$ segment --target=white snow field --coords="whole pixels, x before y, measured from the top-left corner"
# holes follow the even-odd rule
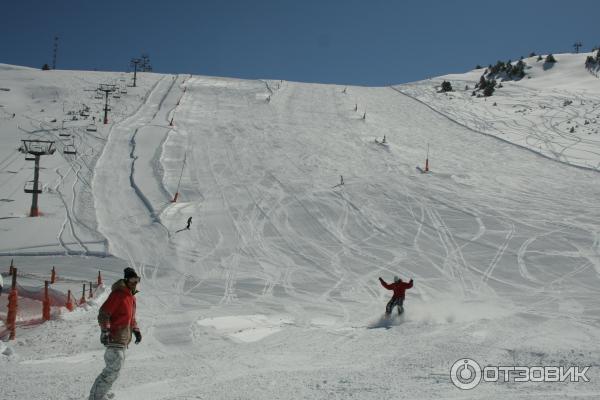
[[[49,116],[62,118],[62,100],[74,105],[87,101],[85,89],[104,80],[120,80],[120,74],[66,71],[38,71],[4,65],[0,71],[0,85],[12,90],[0,93],[2,155],[0,197],[13,200],[0,203],[2,266],[14,259],[20,271],[41,272],[56,264],[63,276],[86,279],[101,268],[108,284],[119,278],[125,265],[133,265],[142,275],[137,311],[144,341],[128,348],[126,365],[114,387],[115,399],[416,399],[597,398],[600,391],[600,197],[597,134],[578,132],[579,141],[564,134],[566,119],[591,118],[599,103],[598,80],[583,68],[584,55],[558,55],[556,70],[540,70],[529,80],[507,84],[487,101],[465,94],[435,95],[433,86],[444,78],[396,87],[375,88],[142,73],[139,86],[111,106],[116,118],[92,135],[75,126],[78,157],[49,156],[42,159],[48,188],[39,198],[44,216],[28,219],[29,195],[19,193],[32,171],[15,150],[25,133],[15,130],[12,109],[22,127],[46,138]],[[109,293],[100,289],[95,300],[71,313],[64,311],[45,324],[17,329],[17,340],[2,343],[0,390],[2,399],[85,399],[104,362],[96,319],[98,307]],[[449,379],[453,363],[467,357],[484,366],[589,366],[587,382],[483,382],[471,390],[458,390]],[[391,293],[380,286],[378,276],[390,282],[395,274],[416,281],[406,296],[405,314],[389,323],[380,320]],[[537,112],[534,117],[508,112],[518,102]],[[428,143],[431,174],[421,174],[415,167],[424,165]],[[568,92],[574,101],[565,111],[561,101]],[[491,101],[498,101],[498,114],[491,114]],[[598,118],[584,127],[598,130]],[[194,217],[190,230],[183,229],[189,216]],[[178,202],[171,203],[181,178]],[[385,135],[388,145],[374,143]],[[31,92],[47,94],[31,100]]]
[[[577,54],[555,54],[556,63],[545,63],[545,54],[540,61],[537,56],[524,59],[526,75],[522,80],[501,82],[504,87],[496,89],[493,96],[488,98],[471,96],[473,91],[485,69],[477,69],[464,74],[453,74],[395,87],[400,91],[430,106],[454,121],[481,133],[489,134],[523,147],[555,160],[589,169],[600,170],[600,65],[596,64],[590,68],[585,68],[585,61],[588,56],[596,57],[597,52]],[[451,83],[454,91],[446,94],[437,93],[444,79]]]

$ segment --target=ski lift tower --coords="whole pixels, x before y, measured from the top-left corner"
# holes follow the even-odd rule
[[[35,217],[39,216],[38,203],[38,195],[42,192],[40,183],[39,182],[39,171],[40,157],[46,155],[51,155],[55,152],[54,141],[36,140],[22,140],[22,145],[19,149],[22,153],[35,156],[34,180],[26,182],[24,189],[24,193],[32,193],[32,203],[29,217]]]
[[[142,61],[141,59],[137,58],[132,58],[130,62],[134,67],[134,68],[133,87],[137,87],[136,86],[137,70],[138,66]]]
[[[116,90],[116,86],[112,84],[100,84],[98,90],[104,92],[105,92],[105,97],[104,118],[104,124],[108,124],[108,110],[109,112],[108,103],[108,97],[109,93],[113,92]]]

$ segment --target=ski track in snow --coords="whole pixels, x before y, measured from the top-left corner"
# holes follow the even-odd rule
[[[137,316],[145,339],[129,349],[126,365],[115,387],[116,399],[357,398],[503,398],[513,395],[515,385],[483,384],[468,394],[452,387],[447,374],[453,362],[465,356],[489,365],[597,365],[600,311],[597,301],[600,260],[597,172],[564,165],[471,130],[537,128],[537,121],[512,127],[478,119],[468,108],[441,114],[426,104],[430,92],[418,85],[410,88],[412,98],[386,88],[343,87],[275,81],[249,81],[222,78],[162,76],[129,114],[112,125],[89,180],[87,159],[73,156],[67,169],[58,169],[55,187],[66,213],[57,238],[67,254],[93,252],[80,232],[98,230],[108,241],[108,251],[138,269],[142,277]],[[60,388],[11,386],[6,398],[83,398],[103,365],[95,318],[100,297],[90,307],[21,334],[23,343],[47,343],[41,358],[36,345],[14,346],[19,356],[0,358],[10,382],[36,373],[42,382],[65,381],[65,376],[78,376]],[[404,316],[390,321],[380,318],[390,294],[376,280],[380,276],[389,281],[394,274],[415,279],[415,287],[407,292]],[[518,388],[523,396],[590,397],[600,381],[597,370],[588,385],[525,385]],[[566,145],[555,146],[557,131],[531,133],[527,140],[542,140],[559,161],[573,161],[571,151],[583,142],[563,135]],[[78,196],[91,185],[97,228],[75,211]],[[422,164],[427,143],[431,143],[431,174],[418,174],[414,166]],[[20,164],[7,155],[0,162],[17,170]],[[170,203],[183,168],[178,203]],[[555,104],[555,97],[542,97],[537,104]],[[384,147],[373,142],[385,134],[389,144]],[[580,114],[552,116],[554,123]],[[183,229],[188,216],[194,217],[190,230]],[[519,98],[520,107],[535,107]],[[342,174],[345,184],[333,188]]]

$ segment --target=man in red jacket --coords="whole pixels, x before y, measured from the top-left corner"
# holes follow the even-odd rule
[[[386,314],[387,316],[391,315],[394,307],[397,306],[398,308],[398,314],[400,315],[404,312],[403,305],[404,300],[405,296],[405,290],[413,287],[413,278],[407,283],[403,282],[398,276],[394,276],[394,283],[389,284],[384,281],[380,276],[379,279],[380,282],[383,287],[389,290],[393,290],[393,296],[387,304],[386,309]]]
[[[99,310],[98,320],[101,330],[100,342],[107,347],[104,356],[106,366],[96,379],[91,389],[89,400],[105,400],[108,393],[118,377],[125,360],[125,350],[131,341],[132,333],[136,338],[135,344],[141,343],[142,336],[136,322],[135,316],[136,308],[136,301],[135,296],[140,278],[133,269],[128,267],[124,271],[124,278],[112,284],[111,293]]]

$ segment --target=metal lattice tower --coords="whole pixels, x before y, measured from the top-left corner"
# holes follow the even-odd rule
[[[141,56],[141,60],[140,71],[143,72],[152,72],[152,67],[150,63],[150,58],[148,53],[143,53]]]
[[[55,70],[56,68],[56,63],[58,48],[58,36],[55,36],[54,39],[53,54],[53,58],[52,69]]]
[[[579,53],[579,49],[582,47],[582,43],[579,41],[577,42],[573,45],[575,49],[576,53]]]
[[[105,97],[104,118],[104,124],[108,124],[108,111],[110,110],[108,106],[108,97],[109,93],[113,92],[116,90],[116,86],[113,84],[100,84],[98,91],[106,92],[105,93]]]
[[[34,170],[34,180],[26,182],[24,189],[24,193],[32,193],[32,203],[30,213],[30,217],[35,217],[39,216],[38,201],[38,194],[42,193],[39,181],[39,171],[40,157],[46,155],[51,155],[55,153],[54,141],[36,140],[22,140],[22,145],[19,149],[20,152],[34,156],[35,165]]]
[[[134,67],[134,74],[133,83],[133,87],[137,87],[136,86],[137,70],[138,66],[142,61],[141,59],[137,58],[133,58],[132,60],[131,58],[131,63]]]

